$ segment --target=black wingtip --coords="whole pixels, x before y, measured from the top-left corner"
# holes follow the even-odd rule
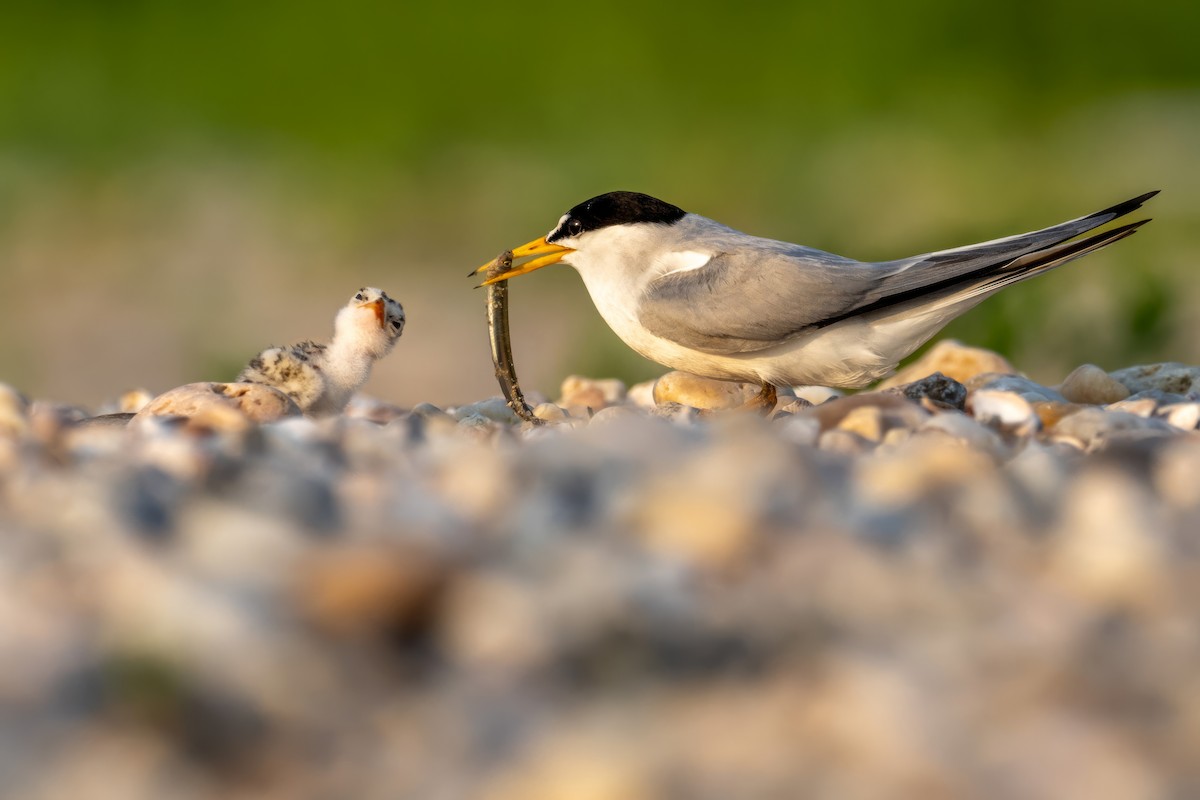
[[[1161,190],[1152,190],[1141,195],[1090,215],[1091,218],[1104,217],[1112,220],[1125,215],[1139,208],[1147,201],[1151,198],[1160,193]]]

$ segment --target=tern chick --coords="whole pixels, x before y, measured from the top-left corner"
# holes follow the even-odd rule
[[[774,386],[810,384],[862,387],[884,376],[955,317],[1006,286],[1040,274],[1128,236],[1146,219],[1082,236],[1138,208],[1157,192],[1151,192],[1089,215],[1034,232],[892,261],[862,262],[801,245],[752,236],[645,194],[621,191],[599,195],[570,209],[546,235],[513,250],[517,259],[538,256],[484,282],[506,280],[560,261],[577,269],[600,315],[624,342],[644,357],[672,368],[712,378],[760,383],[762,406],[774,406]]]
[[[238,377],[239,381],[269,385],[290,396],[306,415],[323,416],[341,412],[355,392],[367,381],[373,363],[388,354],[402,334],[406,319],[402,306],[380,289],[364,286],[336,315],[332,340],[327,345],[306,341],[283,347],[270,347],[254,357]]]

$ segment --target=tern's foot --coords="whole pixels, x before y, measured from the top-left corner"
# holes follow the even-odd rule
[[[756,411],[764,416],[770,416],[775,409],[777,404],[777,391],[775,386],[771,384],[763,383],[759,394],[744,404],[741,408],[748,411]]]
[[[777,391],[775,385],[763,384],[759,393],[742,404],[729,410],[733,412],[744,412],[757,413],[769,418],[777,407]],[[701,412],[702,416],[719,412]]]

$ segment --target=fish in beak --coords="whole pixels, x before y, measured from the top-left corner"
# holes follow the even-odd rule
[[[512,250],[513,259],[539,256],[523,263],[514,265],[503,273],[486,280],[479,286],[484,286],[531,272],[546,266],[559,262],[564,255],[575,250],[571,248],[549,243],[544,236]],[[486,272],[496,263],[494,259],[469,273],[473,275]]]

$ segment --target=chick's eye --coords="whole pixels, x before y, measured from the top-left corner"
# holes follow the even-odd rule
[[[583,232],[583,225],[581,221],[577,219],[569,219],[566,228],[568,234],[571,236],[576,236]]]

